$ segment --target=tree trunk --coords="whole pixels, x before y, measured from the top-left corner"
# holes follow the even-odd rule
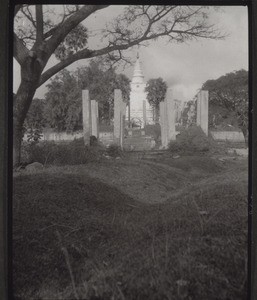
[[[153,117],[154,119],[153,118],[154,124],[160,123],[159,122],[159,107],[155,106],[153,110]]]
[[[37,83],[33,80],[30,81],[22,79],[20,86],[15,97],[14,103],[13,116],[13,167],[17,167],[20,163],[21,155],[21,145],[23,133],[22,134],[23,129],[23,125],[28,111],[36,90]]]
[[[246,128],[242,129],[242,131],[244,136],[245,142],[245,144],[248,148],[248,136],[249,134],[248,129],[244,129]]]
[[[155,111],[155,124],[159,123],[160,114],[159,107],[160,106],[156,106]]]
[[[24,122],[39,82],[41,74],[48,60],[47,53],[39,49],[38,52],[34,51],[30,51],[28,56],[25,57],[21,65],[21,82],[16,95],[14,99],[13,114],[13,167],[20,165],[21,153],[22,131]]]

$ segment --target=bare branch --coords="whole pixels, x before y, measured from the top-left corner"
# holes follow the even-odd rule
[[[22,6],[21,9],[21,11],[24,15],[32,24],[36,29],[37,26],[36,21],[34,19],[30,11],[28,6]],[[25,12],[25,8],[27,9]]]
[[[62,42],[66,35],[82,21],[96,11],[104,8],[108,6],[109,5],[84,5],[84,6],[73,14],[67,19],[63,22],[62,26],[52,34],[51,38],[48,41],[48,47],[50,52],[54,52],[58,45]]]
[[[53,27],[48,31],[44,34],[44,39],[46,39],[50,37],[61,27],[64,22],[69,16],[73,14],[79,10],[79,6],[78,5],[74,6],[77,7],[73,10],[72,10],[68,8],[67,9],[65,5],[63,5],[63,15],[62,19],[60,23]],[[69,12],[66,12],[67,11]]]
[[[114,29],[107,30],[106,38],[109,34],[113,39],[109,39],[108,46],[98,50],[90,50],[87,48],[77,52],[43,73],[40,81],[39,86],[49,79],[52,76],[72,63],[81,59],[85,59],[107,54],[116,51],[117,55],[111,54],[112,59],[115,61],[123,60],[121,51],[150,40],[156,39],[160,37],[166,36],[173,40],[180,42],[194,38],[208,38],[215,39],[224,38],[215,30],[212,25],[207,26],[204,22],[195,21],[195,23],[191,22],[187,22],[186,26],[182,29],[175,29],[178,23],[185,21],[186,17],[189,18],[199,13],[201,9],[196,9],[187,13],[180,11],[173,15],[173,19],[168,14],[176,8],[168,6],[166,7],[157,9],[155,13],[151,15],[149,8],[142,7],[138,15],[147,14],[149,22],[144,32],[136,32],[124,26],[120,26],[120,19],[118,19],[116,24],[114,24]],[[168,16],[168,19],[164,19],[157,29],[152,26],[164,16]],[[127,21],[130,22],[131,18]]]
[[[60,71],[74,62],[79,60],[84,59],[105,55],[112,52],[113,51],[119,51],[127,49],[139,43],[137,42],[139,41],[134,41],[129,44],[125,45],[115,46],[109,46],[98,50],[94,50],[84,49],[70,56],[66,59],[57,64],[46,71],[41,75],[41,78],[38,87],[41,85],[54,75]]]

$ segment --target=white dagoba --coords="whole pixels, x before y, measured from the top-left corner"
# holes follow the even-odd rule
[[[141,127],[143,127],[147,124],[153,124],[153,115],[152,110],[148,102],[147,98],[147,94],[145,90],[146,85],[144,81],[144,77],[141,66],[141,63],[139,59],[139,54],[137,54],[137,59],[135,64],[133,76],[130,84],[131,88],[130,97],[130,120],[131,124],[135,123]],[[145,107],[145,114],[144,112],[144,105]],[[127,113],[127,119],[128,117],[128,111]]]

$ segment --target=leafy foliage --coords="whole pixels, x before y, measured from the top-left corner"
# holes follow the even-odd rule
[[[107,154],[112,157],[117,157],[121,156],[122,152],[120,146],[114,143],[108,146],[110,147],[107,147]]]
[[[88,36],[87,29],[81,24],[80,24],[72,30],[65,38],[63,42],[59,44],[59,45],[55,51],[55,55],[57,59],[62,60],[64,60],[75,53],[83,48],[84,48],[87,43]]]
[[[156,122],[158,120],[159,112],[159,106],[161,101],[164,101],[167,89],[167,85],[165,81],[161,78],[156,78],[158,79],[150,79],[147,83],[145,90],[147,93],[147,98],[150,105],[154,108],[155,112],[155,118]]]
[[[28,142],[38,142],[40,139],[42,135],[42,131],[46,124],[46,120],[44,115],[44,111],[45,101],[41,99],[35,98],[32,102],[24,123],[23,132],[27,134],[27,138]]]
[[[89,67],[80,68],[78,69],[79,85],[82,89],[88,89],[90,94],[90,98],[98,101],[99,105],[99,116],[100,120],[108,124],[113,117],[114,101],[114,89],[121,89],[123,97],[123,101],[127,103],[129,102],[130,86],[130,80],[123,74],[117,74],[114,68],[109,68],[100,60],[94,60],[90,62]]]
[[[233,116],[237,121],[238,126],[240,127],[246,138],[248,129],[248,71],[242,70],[229,73],[215,80],[209,80],[204,83],[202,88],[209,91],[210,103],[210,112],[212,109],[212,107],[219,106],[227,111],[229,116]],[[222,122],[219,119],[219,114],[215,113],[217,114],[216,120]],[[211,116],[210,120],[213,120],[213,116]]]
[[[196,114],[195,101],[193,100],[189,100],[186,105],[182,111],[181,118],[181,125],[186,128],[192,125],[195,125],[196,123]]]
[[[199,126],[192,125],[187,128],[183,129],[181,129],[180,134],[176,137],[176,141],[171,141],[169,144],[169,150],[172,152],[178,152],[176,151],[183,152],[202,152],[209,151],[211,145],[211,141],[205,134]]]
[[[148,136],[152,136],[154,139],[156,144],[160,144],[161,134],[161,128],[160,124],[156,123],[158,124],[149,125],[151,124],[146,125],[144,129],[145,130],[145,134]]]
[[[47,103],[46,114],[48,123],[51,127],[61,131],[73,131],[82,128],[82,108],[81,89],[88,89],[89,93],[90,99],[98,101],[99,105],[99,119],[108,123],[113,116],[114,89],[121,89],[124,101],[129,102],[130,83],[129,79],[123,74],[117,74],[113,68],[109,69],[99,61],[94,60],[86,67],[80,68],[75,72],[73,73],[66,70],[61,71],[57,76],[53,78],[48,86],[48,91],[46,95]]]
[[[97,161],[101,155],[101,149],[94,147],[85,147],[83,138],[67,143],[56,143],[53,141],[43,141],[36,144],[22,143],[22,162],[25,163],[37,162],[41,163],[45,165],[72,165],[83,164],[87,163],[91,161]]]
[[[50,127],[54,128],[59,131],[65,131],[63,130],[72,131],[78,129],[82,127],[81,95],[81,91],[79,91],[77,84],[77,80],[75,76],[70,72],[65,69],[55,76],[47,86],[48,90],[46,94],[46,107],[45,112],[48,123]]]

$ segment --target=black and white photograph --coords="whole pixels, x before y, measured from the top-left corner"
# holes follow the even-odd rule
[[[249,13],[247,5],[173,5],[168,5],[116,5],[18,4],[14,6],[12,38],[13,58],[12,94],[13,98],[12,131],[12,297],[18,300],[84,299],[91,300],[246,300],[249,295],[248,208],[249,168]]]

